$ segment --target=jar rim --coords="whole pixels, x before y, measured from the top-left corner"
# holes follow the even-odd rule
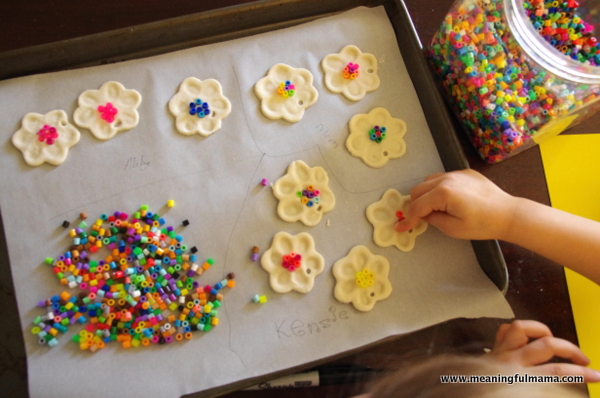
[[[507,22],[515,38],[519,43],[525,52],[538,64],[553,74],[558,76],[564,79],[586,84],[600,84],[600,66],[587,65],[573,59],[561,53],[549,43],[544,38],[534,27],[526,14],[523,4],[523,0],[504,0],[504,6]]]

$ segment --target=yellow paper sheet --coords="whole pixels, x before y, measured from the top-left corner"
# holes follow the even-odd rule
[[[540,145],[545,173],[552,206],[561,210],[600,222],[600,134],[568,135],[555,137],[544,142]],[[600,369],[600,343],[598,326],[600,322],[600,287],[587,279],[567,269],[566,277],[580,346],[582,350],[591,360],[591,366],[596,369]],[[587,384],[591,398],[600,398],[600,384]]]

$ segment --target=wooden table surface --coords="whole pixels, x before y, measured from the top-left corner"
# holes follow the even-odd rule
[[[100,1],[78,0],[65,0],[27,1],[5,0],[0,2],[0,52],[12,50],[165,19],[253,1],[249,0],[180,0],[176,1],[152,0],[106,0]],[[576,343],[577,339],[563,269],[550,261],[517,246],[501,242],[501,248],[507,264],[510,277],[507,299],[519,319],[533,319],[547,324],[556,336]],[[378,368],[391,368],[416,354],[428,354],[458,351],[477,351],[490,346],[500,321],[493,319],[479,319],[475,320],[457,319],[422,330],[388,343],[335,361],[340,364],[360,364]],[[481,172],[510,194],[524,197],[549,205],[549,199],[539,151],[537,147],[495,165],[487,165],[480,159],[463,134],[459,133],[465,154],[472,168]],[[22,338],[9,269],[0,269],[0,295],[4,303],[0,307],[0,383],[3,395],[13,397],[27,396],[26,363],[23,355]],[[421,41],[426,45],[433,36],[451,5],[453,0],[405,0]],[[286,397],[342,397],[361,392],[362,384],[286,390]],[[600,113],[570,130],[569,133],[590,133],[594,131],[592,126],[600,122]],[[226,397],[281,396],[281,391],[235,392]]]

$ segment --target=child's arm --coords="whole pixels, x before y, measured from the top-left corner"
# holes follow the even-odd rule
[[[412,228],[420,218],[435,226],[443,232],[453,237],[472,240],[491,239],[498,239],[514,243],[539,254],[575,271],[600,284],[600,223],[580,217],[522,198],[513,197],[502,190],[482,175],[472,170],[463,170],[455,172],[434,174],[411,190],[411,207],[405,220],[397,224],[396,229],[401,232]]]

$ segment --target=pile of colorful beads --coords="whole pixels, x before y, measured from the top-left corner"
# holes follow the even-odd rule
[[[290,82],[292,81],[286,81],[285,83],[281,82],[278,88],[278,94],[284,97],[284,98],[293,97],[295,92],[295,86]]]
[[[38,132],[38,140],[41,142],[46,142],[47,145],[51,145],[55,142],[53,141],[58,138],[58,134],[55,127],[52,127],[48,125],[44,125]]]
[[[189,112],[191,116],[196,115],[201,118],[203,118],[206,116],[210,115],[210,110],[208,102],[204,102],[200,99],[196,99],[195,102],[190,102],[189,107],[190,107],[190,111]]]
[[[301,266],[301,260],[302,258],[300,254],[295,253],[291,253],[283,256],[282,261],[282,266],[292,272],[294,271]]]
[[[372,272],[367,269],[363,269],[363,270],[356,273],[356,278],[355,280],[357,285],[362,288],[366,288],[371,286],[373,285],[375,280],[375,276]]]
[[[374,126],[375,127],[370,130],[369,131],[369,136],[371,140],[381,144],[382,140],[386,138],[386,127]]]
[[[349,79],[353,80],[357,78],[359,74],[359,64],[349,62],[347,65],[343,70],[343,76],[345,79]]]
[[[115,117],[118,112],[117,108],[114,107],[112,103],[108,102],[105,106],[99,105],[97,109],[100,114],[101,114],[101,118],[107,122],[110,123],[114,122],[115,118]]]
[[[574,112],[589,113],[595,110],[594,105],[587,106],[597,97],[599,86],[579,83],[558,76],[541,67],[521,46],[508,26],[502,0],[484,0],[459,3],[451,9],[428,50],[428,57],[441,84],[445,95],[482,158],[492,164],[538,143],[533,140],[540,129],[559,118]],[[547,2],[536,0],[525,1],[525,11],[540,34],[553,45],[570,57],[589,64],[595,64],[597,48],[589,26],[576,15],[576,2],[572,0]]]
[[[585,22],[577,15],[579,4],[576,0],[563,1],[525,0],[523,4],[526,13],[533,25],[544,38],[549,43],[561,52],[575,60],[584,63],[588,62],[592,65],[600,65],[600,45],[592,34],[593,26]]]
[[[80,289],[79,293],[64,292],[39,302],[39,307],[46,309],[46,314],[34,318],[32,333],[37,335],[40,344],[57,345],[57,333],[65,333],[70,325],[89,322],[86,328],[72,338],[83,350],[97,351],[112,341],[120,341],[125,348],[156,343],[162,344],[191,338],[194,331],[208,331],[219,323],[218,310],[222,303],[224,287],[235,287],[234,273],[214,285],[201,286],[194,278],[210,268],[214,261],[210,258],[200,266],[197,262],[196,247],[189,250],[173,227],[165,227],[164,219],[148,210],[147,206],[143,206],[130,218],[126,213],[116,212],[112,216],[102,215],[86,233],[84,220],[68,233],[74,240],[68,251],[57,258],[47,258],[46,263],[51,266],[61,284]],[[100,256],[100,250],[106,251],[99,261],[91,258],[96,252]]]
[[[302,191],[297,191],[296,196],[300,198],[301,202],[309,207],[311,207],[320,202],[320,191],[316,189],[310,184],[307,188]]]

